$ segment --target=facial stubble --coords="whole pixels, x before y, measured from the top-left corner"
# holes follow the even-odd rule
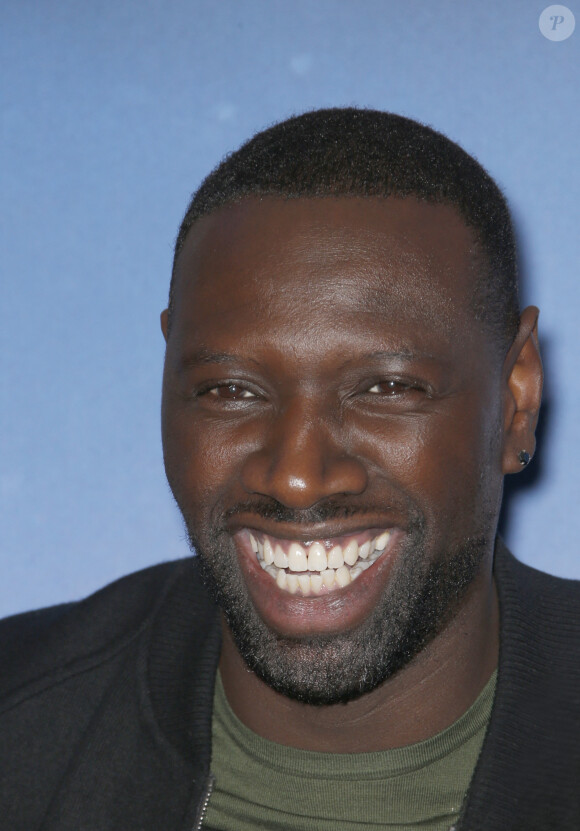
[[[329,705],[351,700],[371,691],[406,665],[441,631],[457,612],[469,588],[478,574],[488,546],[488,540],[483,536],[469,537],[444,556],[430,561],[426,551],[425,521],[421,515],[415,514],[393,566],[386,592],[366,620],[356,628],[339,634],[294,638],[283,637],[271,630],[260,617],[247,592],[230,535],[212,528],[206,545],[199,544],[186,519],[191,544],[199,556],[203,579],[222,610],[239,652],[250,669],[272,688],[290,698],[314,705]]]

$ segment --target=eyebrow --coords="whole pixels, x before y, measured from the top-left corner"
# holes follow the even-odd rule
[[[228,364],[235,363],[239,364],[240,360],[258,365],[258,361],[251,357],[237,355],[230,353],[212,350],[202,344],[196,349],[182,357],[179,362],[180,369],[187,369],[210,364]],[[364,354],[345,361],[344,366],[354,362],[374,360],[436,360],[436,356],[428,353],[418,353],[404,348],[392,351],[382,350]]]
[[[430,356],[420,355],[410,350],[403,349],[399,349],[395,351],[391,351],[383,350],[365,354],[363,357],[369,359],[385,359],[400,358],[411,359],[419,357],[428,357]]]
[[[238,363],[242,360],[257,363],[252,357],[243,357],[230,353],[212,350],[202,345],[193,351],[188,353],[179,359],[179,365],[181,369],[186,369],[209,364],[219,364]]]
[[[391,360],[395,359],[402,360],[438,360],[438,356],[432,353],[413,351],[409,349],[401,348],[392,351],[386,350],[382,350],[366,353],[353,359],[354,361],[363,360]],[[347,361],[349,364],[351,361]]]

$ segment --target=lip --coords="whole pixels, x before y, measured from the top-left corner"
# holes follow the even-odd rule
[[[403,529],[387,525],[369,526],[346,531],[343,524],[340,529],[340,534],[329,533],[339,528],[330,528],[327,524],[319,529],[324,532],[319,536],[315,535],[313,527],[300,529],[294,528],[291,536],[282,536],[280,527],[275,535],[265,531],[263,526],[259,528],[247,526],[234,532],[233,536],[243,577],[250,597],[258,613],[270,629],[284,637],[295,638],[326,634],[336,634],[356,628],[371,614],[384,592],[404,533]],[[282,539],[305,543],[314,539],[329,545],[354,536],[367,537],[382,530],[390,530],[390,538],[383,553],[374,564],[345,587],[315,596],[304,596],[290,593],[280,589],[270,575],[265,572],[259,564],[250,543],[250,531],[255,534],[267,533]]]
[[[278,533],[272,534],[267,533],[262,530],[248,528],[248,532],[253,532],[257,539],[268,537],[279,540],[282,544],[296,542],[306,546],[316,541],[322,543],[326,548],[330,548],[336,545],[344,546],[350,539],[355,539],[359,545],[377,535],[391,528],[385,527],[365,527],[364,530],[358,530],[353,532],[338,534],[331,534],[327,533],[323,536],[312,534],[308,536],[303,534],[299,538],[295,535],[286,537],[281,535],[278,528]]]
[[[309,543],[315,540],[339,545],[341,540],[372,532],[379,533],[384,530],[392,530],[396,527],[403,528],[402,517],[396,515],[390,515],[389,519],[375,515],[357,516],[355,523],[344,519],[314,523],[288,523],[259,518],[254,514],[237,514],[227,522],[228,531],[234,535],[243,530],[251,531],[255,535],[266,535],[303,544]]]

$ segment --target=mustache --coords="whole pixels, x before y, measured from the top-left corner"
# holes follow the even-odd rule
[[[223,517],[226,522],[230,519],[241,514],[252,514],[264,519],[280,523],[301,525],[302,524],[312,525],[326,522],[330,520],[369,516],[376,517],[382,515],[389,510],[395,510],[400,514],[400,507],[382,504],[373,504],[357,505],[334,498],[328,499],[305,509],[298,509],[287,507],[273,498],[261,497],[238,503],[224,512]],[[423,521],[419,512],[407,506],[406,513],[412,526],[422,525]]]

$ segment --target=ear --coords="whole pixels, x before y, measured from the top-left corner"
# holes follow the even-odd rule
[[[167,343],[168,331],[168,311],[169,310],[165,309],[160,316],[161,327],[164,338]]]
[[[523,467],[517,455],[524,450],[532,457],[535,450],[535,432],[542,394],[543,374],[538,342],[537,323],[539,312],[537,308],[530,306],[522,312],[517,335],[506,357],[504,365],[504,436],[502,460],[503,474],[519,472]]]

